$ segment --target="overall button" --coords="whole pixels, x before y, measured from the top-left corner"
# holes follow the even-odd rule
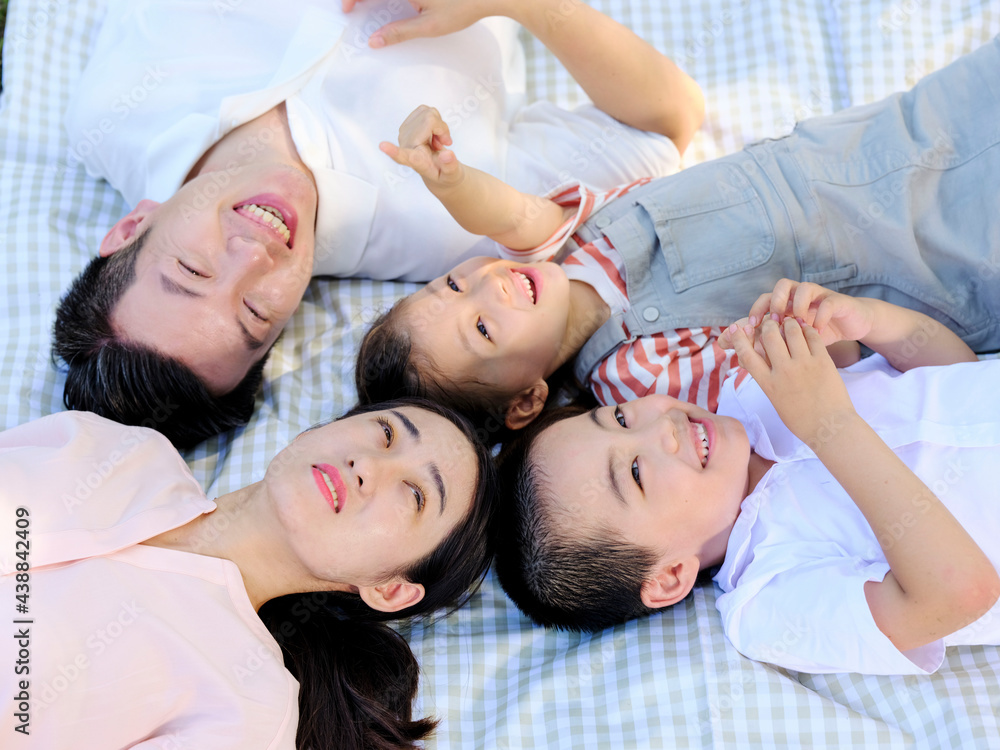
[[[601,229],[605,228],[610,225],[611,219],[607,216],[601,216],[597,217],[594,222],[597,227]]]
[[[655,307],[651,306],[644,309],[642,314],[644,319],[648,322],[654,322],[659,318],[660,314],[659,310]]]

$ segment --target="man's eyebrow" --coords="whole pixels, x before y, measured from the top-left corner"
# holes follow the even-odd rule
[[[237,323],[241,331],[246,348],[251,351],[256,351],[260,349],[264,346],[264,341],[253,336],[241,320],[237,319]]]
[[[160,272],[161,287],[168,293],[179,296],[198,297],[204,297],[205,295],[182,286],[169,278],[164,274]]]
[[[627,506],[627,501],[617,479],[618,473],[615,467],[615,459],[614,454],[609,452],[608,465],[608,481],[614,495],[617,500],[623,507]],[[588,415],[593,423],[602,429],[606,429],[599,420],[598,415],[598,407],[589,411]]]

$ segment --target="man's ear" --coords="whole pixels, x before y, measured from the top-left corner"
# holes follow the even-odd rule
[[[509,429],[516,430],[522,429],[537,417],[544,407],[548,394],[548,385],[544,379],[539,379],[537,382],[522,391],[514,397],[508,406],[505,421],[506,425]]]
[[[358,592],[362,600],[373,609],[384,612],[396,612],[416,604],[423,599],[425,591],[423,585],[402,581],[367,587],[358,587]]]
[[[684,599],[695,585],[700,567],[698,557],[693,555],[680,560],[675,559],[661,562],[652,572],[651,576],[643,582],[640,593],[643,604],[652,609],[668,607]]]
[[[117,222],[105,236],[101,243],[99,253],[100,257],[107,257],[128,244],[136,237],[144,221],[160,204],[154,200],[142,199],[131,212]]]

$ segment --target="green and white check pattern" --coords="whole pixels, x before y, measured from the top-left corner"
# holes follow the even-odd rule
[[[1000,748],[1000,648],[951,648],[944,668],[928,678],[796,674],[744,659],[728,645],[714,607],[715,589],[706,587],[669,613],[590,636],[536,630],[523,621],[490,579],[470,605],[448,617],[405,630],[424,669],[418,709],[444,719],[432,746],[443,748],[850,748]],[[709,117],[684,160],[689,164],[728,153],[755,139],[787,133],[797,120],[880,98],[1000,33],[1000,9],[995,1],[755,0],[594,0],[593,4],[636,30],[692,74],[705,90]],[[0,373],[2,429],[61,409],[62,378],[49,359],[49,334],[58,297],[128,206],[106,183],[92,179],[68,155],[71,146],[61,126],[61,115],[96,34],[104,6],[97,0],[13,1],[6,21],[0,117],[3,160],[0,166],[0,240],[4,245]],[[353,403],[353,353],[365,325],[379,309],[416,287],[412,285],[359,281],[314,280],[267,368],[267,381],[256,416],[244,431],[205,443],[186,457],[209,494],[219,494],[261,477],[269,459],[303,428],[340,413]],[[546,50],[528,37],[529,95],[571,105],[582,102],[581,92]],[[565,0],[566,13],[579,0]]]

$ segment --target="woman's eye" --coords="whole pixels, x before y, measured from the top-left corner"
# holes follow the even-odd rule
[[[447,276],[446,282],[449,288],[456,292],[460,292],[458,285],[454,281],[451,276]]]
[[[616,406],[614,410],[614,416],[617,422],[623,427],[627,428],[627,424],[623,413],[620,408],[620,406]]]
[[[490,336],[485,326],[480,319],[477,322],[476,326],[481,335],[488,340],[490,340]]]
[[[410,485],[410,489],[416,501],[417,509],[418,512],[422,510],[424,506],[425,502],[424,494],[420,488],[412,485]]]
[[[381,426],[386,439],[386,448],[390,447],[394,438],[394,431],[390,422],[383,417],[378,417],[376,422]]]
[[[203,274],[202,274],[181,261],[178,261],[182,269],[190,275],[202,278]]]
[[[635,482],[640,489],[642,489],[642,483],[640,478],[640,474],[637,459],[635,459],[632,464],[631,468],[632,476]]]

